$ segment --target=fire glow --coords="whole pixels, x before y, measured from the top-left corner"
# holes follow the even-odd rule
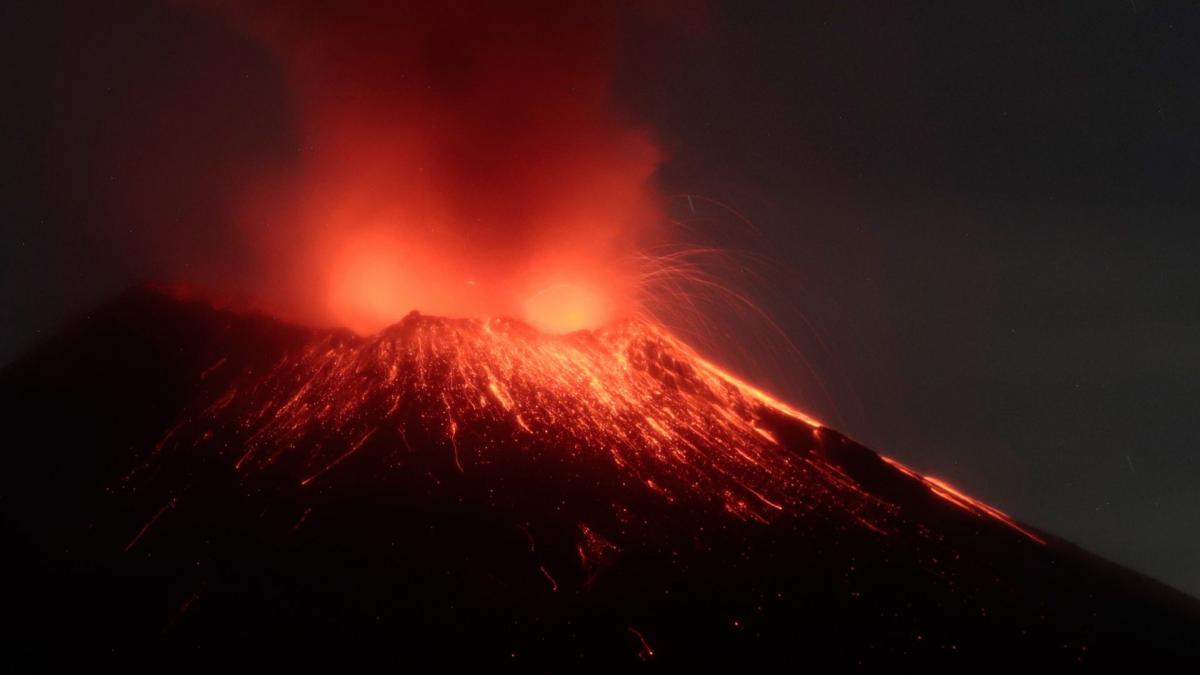
[[[578,6],[524,8],[485,2],[466,13],[441,5],[387,11],[366,4],[293,3],[228,6],[222,13],[275,54],[293,94],[302,149],[294,164],[251,180],[235,208],[261,264],[259,297],[306,322],[342,326],[357,332],[321,331],[304,349],[202,401],[161,443],[155,454],[207,448],[246,474],[285,463],[298,466],[306,489],[367,449],[407,447],[407,434],[419,434],[447,450],[455,470],[464,474],[492,461],[492,453],[541,447],[608,462],[641,487],[670,501],[686,496],[716,505],[736,518],[763,523],[812,511],[816,503],[848,513],[872,533],[887,536],[898,514],[817,452],[824,441],[819,423],[712,364],[674,336],[637,297],[651,284],[661,284],[667,303],[681,298],[676,281],[695,272],[686,256],[656,260],[643,254],[662,218],[660,201],[649,182],[664,156],[650,134],[625,120],[610,97],[618,10]],[[932,494],[972,513],[1020,529],[1012,520],[936,482],[922,480]],[[219,449],[205,447],[210,438],[225,439]],[[412,310],[461,319],[433,319]]]
[[[649,181],[664,157],[650,133],[625,118],[611,96],[620,9],[585,5],[523,6],[510,3],[473,3],[469,11],[437,3],[396,9],[361,2],[221,4],[221,14],[275,54],[295,103],[295,120],[303,148],[290,165],[268,170],[246,184],[233,209],[257,261],[255,294],[277,307],[282,314],[312,323],[346,326],[365,335],[395,323],[412,310],[457,317],[516,317],[546,331],[563,332],[595,327],[633,312],[639,271],[628,263],[657,233],[662,206]]]

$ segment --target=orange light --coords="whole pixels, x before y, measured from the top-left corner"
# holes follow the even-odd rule
[[[563,333],[599,327],[611,319],[612,307],[608,299],[591,288],[575,284],[559,283],[542,289],[526,300],[523,305],[523,320],[544,332]]]
[[[358,332],[370,332],[394,322],[414,308],[407,303],[410,299],[405,291],[404,274],[405,262],[401,253],[387,238],[380,235],[367,235],[347,241],[336,255],[329,281],[327,303],[332,314],[348,327]]]

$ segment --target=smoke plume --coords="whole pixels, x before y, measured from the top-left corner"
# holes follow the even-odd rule
[[[225,20],[263,44],[280,64],[295,109],[300,147],[293,164],[254,171],[231,197],[237,230],[253,261],[253,292],[285,313],[368,332],[394,322],[411,310],[459,316],[510,315],[556,331],[592,326],[626,310],[636,287],[629,257],[653,232],[660,206],[648,182],[663,157],[649,132],[626,120],[610,97],[621,11],[602,3],[403,3],[201,3],[201,9]]]

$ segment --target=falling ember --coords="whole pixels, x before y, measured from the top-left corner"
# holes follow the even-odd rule
[[[647,641],[642,633],[632,626],[627,626],[628,630],[632,635],[636,637],[640,645],[638,656],[641,660],[646,661],[654,657],[655,653]]]
[[[123,550],[126,552],[130,551],[145,535],[150,528],[168,511],[175,507],[176,501],[173,497],[149,518],[150,519],[143,525],[132,539],[128,543]]]
[[[554,578],[546,568],[545,566],[540,566],[539,570],[549,583],[551,592],[557,592],[559,588],[557,582]]]
[[[164,632],[169,630],[177,624],[195,603],[200,597],[200,592],[198,591],[191,594],[178,608],[168,623],[164,628]]]

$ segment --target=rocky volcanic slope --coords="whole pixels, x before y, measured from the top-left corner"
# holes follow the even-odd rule
[[[1190,661],[1200,648],[1200,602],[1095,557],[888,460],[730,376],[652,324],[633,321],[590,333],[548,337],[516,322],[451,320],[413,315],[374,337],[292,326],[143,287],[131,290],[0,374],[0,395],[10,436],[0,468],[13,662],[106,664],[140,668],[271,665],[317,670],[475,663],[542,669],[828,667],[995,666],[1038,660],[1104,668]]]

